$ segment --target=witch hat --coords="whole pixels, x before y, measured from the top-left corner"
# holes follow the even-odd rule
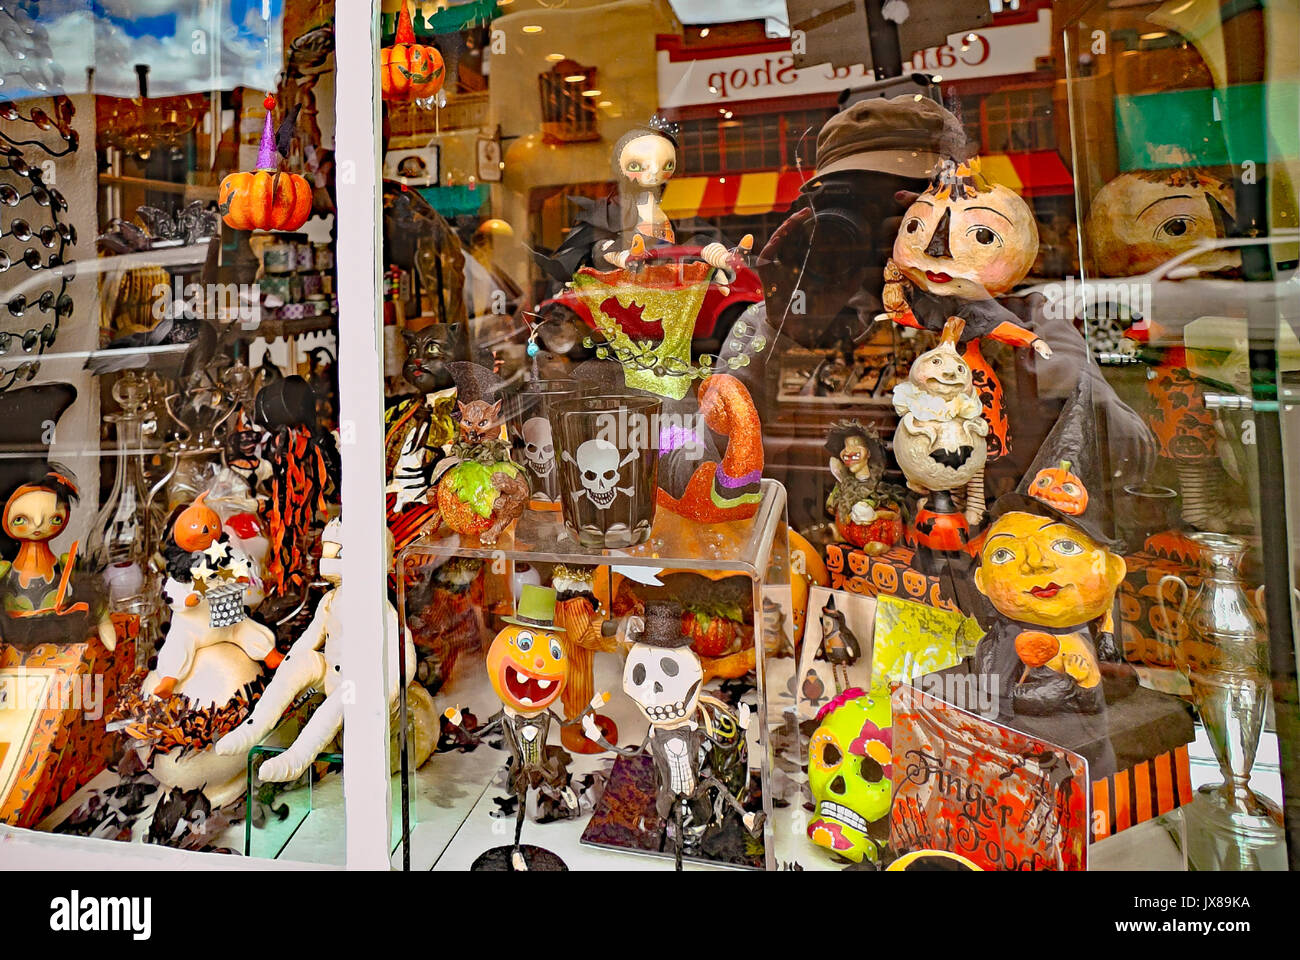
[[[78,397],[75,387],[66,383],[47,383],[38,385],[11,389],[0,394],[0,503],[4,502],[17,487],[43,478],[48,469],[48,453],[59,419]]]
[[[1016,490],[999,498],[993,506],[992,514],[995,518],[1010,512],[1025,512],[1050,517],[1078,528],[1098,543],[1109,548],[1120,548],[1123,544],[1115,537],[1109,507],[1108,489],[1101,467],[1101,456],[1091,378],[1081,372],[1077,384]]]

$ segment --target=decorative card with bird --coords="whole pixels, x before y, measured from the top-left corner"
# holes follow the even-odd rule
[[[877,614],[877,598],[815,585],[810,589],[805,630],[793,684],[800,721],[814,721],[822,706],[839,694],[856,687],[866,689],[871,681],[872,645]]]

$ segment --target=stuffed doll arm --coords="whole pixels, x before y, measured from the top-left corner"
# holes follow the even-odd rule
[[[1042,338],[1032,331],[1010,321],[1003,321],[987,334],[991,339],[1013,346],[1030,346],[1044,359],[1051,358],[1053,351],[1049,344]]]
[[[216,743],[216,752],[220,755],[235,755],[246,751],[266,737],[302,692],[313,687],[323,687],[329,666],[320,650],[326,640],[326,626],[333,596],[332,592],[321,600],[312,619],[303,633],[294,643],[276,671],[248,719]],[[275,779],[265,773],[265,763],[262,779]],[[305,727],[299,734],[300,739],[308,733]],[[323,719],[318,730],[328,724]],[[322,703],[317,713],[326,707]],[[296,775],[285,779],[296,779]],[[341,711],[338,715],[341,724]]]

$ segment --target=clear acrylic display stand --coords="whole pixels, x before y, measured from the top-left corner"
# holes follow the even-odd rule
[[[501,625],[500,616],[514,612],[516,572],[559,564],[594,567],[608,585],[618,573],[635,580],[666,571],[703,573],[710,579],[732,576],[747,578],[753,623],[756,691],[748,735],[750,769],[760,776],[765,823],[761,864],[773,869],[771,761],[764,690],[764,650],[779,640],[765,635],[764,599],[783,607],[785,624],[790,623],[789,557],[785,488],[774,480],[763,480],[759,509],[751,519],[718,524],[699,524],[658,508],[649,540],[639,546],[620,549],[583,548],[567,534],[559,511],[528,511],[491,547],[475,539],[429,532],[399,552],[395,565],[398,612],[402,628],[430,611],[410,607],[412,572],[440,566],[458,557],[482,562],[481,575],[486,582],[473,638],[434,696],[440,712],[452,706],[470,710],[482,723],[501,708],[482,664],[488,645]],[[515,820],[492,801],[510,792],[500,784],[508,754],[484,743],[471,751],[436,752],[418,771],[403,767],[401,779],[401,847],[393,866],[414,870],[468,868],[486,849],[512,843]],[[673,868],[673,859],[628,858],[631,851],[584,845],[579,838],[591,814],[585,807],[579,817],[538,824],[529,816],[521,840],[556,852],[571,869]],[[597,656],[596,688],[612,694],[607,710],[619,724],[618,745],[639,744],[646,725],[621,689],[622,657],[613,654]],[[569,769],[575,776],[608,771],[615,761],[609,753],[575,755]],[[401,729],[406,730],[406,676],[401,676]]]

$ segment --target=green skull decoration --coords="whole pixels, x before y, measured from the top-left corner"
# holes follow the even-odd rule
[[[818,714],[819,725],[810,740],[808,769],[811,790],[816,803],[816,815],[806,830],[813,842],[848,860],[878,862],[888,842],[892,784],[892,720],[889,696],[870,694],[856,687],[831,700]]]

